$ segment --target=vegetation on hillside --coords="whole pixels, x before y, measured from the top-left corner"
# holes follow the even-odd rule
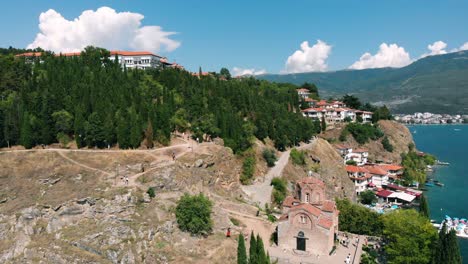
[[[446,225],[444,224],[441,231],[439,232],[433,259],[433,263],[461,264],[462,260],[460,252],[460,248],[458,243],[458,239],[456,235],[455,230],[448,231]]]
[[[184,131],[189,129],[202,141],[208,138],[222,137],[226,145],[237,153],[247,150],[251,145],[250,137],[254,136],[262,140],[268,137],[272,139],[276,148],[282,150],[298,142],[307,140],[320,129],[315,123],[301,115],[296,109],[299,103],[295,85],[276,84],[251,78],[231,79],[225,69],[220,75],[200,77],[192,76],[189,72],[177,69],[155,70],[122,70],[121,66],[112,59],[108,51],[88,46],[80,57],[64,57],[46,53],[40,58],[36,58],[35,63],[26,63],[24,58],[14,58],[15,50],[3,50],[0,56],[0,147],[10,146],[20,144],[28,148],[41,144],[51,144],[67,137],[76,140],[78,147],[97,147],[102,148],[117,145],[121,148],[137,148],[146,137],[166,145],[170,138],[170,133],[175,130]]]
[[[271,184],[273,187],[272,195],[273,199],[273,200],[277,205],[281,205],[285,198],[287,194],[287,182],[284,178],[280,178],[276,177],[272,179]]]
[[[271,149],[264,149],[262,153],[263,157],[264,158],[266,162],[268,167],[272,167],[274,166],[277,159],[276,155],[275,150]]]
[[[416,181],[423,184],[426,180],[426,169],[428,165],[435,165],[435,158],[433,155],[422,153],[417,153],[413,146],[409,146],[409,153],[403,153],[402,156],[402,163],[401,163],[404,168],[402,179],[405,185],[409,185]]]
[[[300,165],[305,165],[306,163],[306,159],[305,161],[306,154],[304,151],[298,150],[295,148],[293,148],[290,153],[290,157],[293,163],[293,164]]]
[[[368,142],[370,141],[368,140],[376,140],[384,136],[383,132],[379,129],[377,125],[356,123],[350,123],[348,124],[347,124],[345,129],[348,131],[359,144],[364,144]]]
[[[355,204],[347,199],[337,199],[337,207],[340,212],[339,223],[340,230],[357,234],[367,235],[374,236],[380,236],[383,232],[383,224],[382,220],[379,215],[379,214],[361,205]]]
[[[177,203],[176,212],[175,212],[177,220],[178,225],[181,230],[189,232],[194,235],[206,235],[212,231],[213,222],[211,218],[212,208],[212,202],[206,197],[201,193],[198,195],[193,195],[184,194]]]

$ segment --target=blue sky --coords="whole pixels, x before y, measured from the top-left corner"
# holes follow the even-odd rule
[[[143,14],[142,26],[160,26],[164,32],[178,32],[167,37],[176,43],[165,45],[163,41],[157,52],[183,65],[190,70],[197,70],[199,65],[204,70],[219,70],[220,67],[265,70],[270,73],[288,72],[340,70],[350,67],[359,68],[367,68],[388,66],[401,67],[420,57],[424,54],[436,54],[428,50],[427,46],[437,41],[444,42],[434,46],[435,52],[443,53],[459,48],[468,41],[468,1],[407,1],[402,0],[384,1],[248,1],[241,0],[233,1],[179,1],[131,0],[109,1],[18,0],[2,2],[2,16],[0,16],[0,47],[26,47],[34,41],[39,30],[39,15],[51,8],[68,20],[73,20],[78,17],[86,10],[95,10],[106,5],[118,12],[129,12]],[[122,43],[119,48],[151,47],[144,43],[134,44]],[[305,49],[293,56],[305,40],[309,42]],[[357,64],[355,64],[365,52],[371,53]],[[375,56],[380,46],[381,56]],[[324,44],[315,46],[320,39]],[[286,62],[291,55],[290,62],[286,67]],[[382,42],[389,45],[382,47]]]

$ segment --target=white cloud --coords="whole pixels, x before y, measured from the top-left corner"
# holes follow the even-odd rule
[[[432,44],[429,44],[427,47],[430,52],[428,53],[423,53],[425,54],[421,55],[421,58],[429,56],[436,55],[446,54],[448,52],[444,49],[446,49],[447,45],[445,42],[441,41],[437,41]]]
[[[110,49],[123,49],[144,50],[154,52],[174,50],[180,46],[180,42],[169,38],[176,32],[164,32],[160,26],[142,26],[141,22],[145,16],[139,13],[123,12],[117,13],[114,9],[107,7],[101,7],[95,11],[91,10],[86,10],[78,17],[72,20],[67,20],[59,13],[52,9],[42,13],[39,18],[39,26],[40,32],[37,34],[35,40],[26,48],[34,48],[39,47],[57,52],[64,52],[79,51],[88,45],[92,45]]]
[[[349,68],[352,69],[382,68],[385,67],[403,67],[411,63],[412,61],[408,52],[406,52],[404,48],[400,47],[396,44],[392,44],[388,45],[386,43],[382,43],[379,48],[379,51],[374,55],[367,52],[362,55],[359,60],[352,64]]]
[[[326,61],[331,52],[332,47],[326,43],[318,39],[316,44],[312,46],[309,46],[309,42],[307,41],[302,42],[300,46],[301,50],[297,50],[290,56],[289,56],[286,62],[285,69],[281,72],[286,73],[296,73],[318,71],[322,72],[327,70],[328,66]]]
[[[236,76],[249,76],[247,75],[253,76],[258,75],[265,74],[267,73],[265,69],[257,70],[252,68],[250,69],[241,68],[237,67],[234,67],[233,70],[233,75]]]
[[[468,50],[468,42],[465,42],[463,45],[458,48],[452,49],[451,52],[455,52],[459,51]]]

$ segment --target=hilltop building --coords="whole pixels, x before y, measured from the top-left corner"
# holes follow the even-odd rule
[[[278,246],[284,250],[306,254],[328,255],[332,249],[334,244],[335,235],[338,231],[338,216],[339,212],[334,201],[327,199],[325,192],[325,185],[323,181],[313,177],[307,177],[296,183],[294,196],[287,196],[283,203],[283,215],[280,217],[277,229],[278,235]]]
[[[138,69],[161,68],[170,68],[168,67],[184,69],[182,68],[184,67],[176,63],[172,63],[168,62],[167,58],[145,51],[110,51],[110,60],[116,59],[123,69],[125,67],[128,69]],[[34,62],[34,58],[42,56],[42,52],[30,52],[16,55],[15,57],[22,57],[26,58],[26,61],[31,63]],[[54,56],[61,56],[70,57],[79,56],[82,54],[79,52],[74,52],[70,53],[59,53]]]
[[[325,100],[320,100],[320,101],[309,98],[310,93],[308,89],[302,88],[296,90],[299,96],[301,101],[305,102],[308,106],[310,107],[301,111],[304,116],[314,119],[322,120],[324,117],[326,124],[341,123],[346,121],[351,122],[356,122],[360,117],[363,123],[368,123],[372,122],[372,112],[364,111],[348,108],[345,103],[336,100],[329,102]]]

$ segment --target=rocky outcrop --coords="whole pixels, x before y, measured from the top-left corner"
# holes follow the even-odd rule
[[[332,145],[331,145],[325,140],[320,138],[315,140],[314,144],[309,148],[304,150],[306,153],[306,165],[301,166],[297,165],[294,165],[291,159],[283,172],[283,176],[291,182],[294,182],[308,175],[310,170],[314,176],[322,180],[327,185],[326,192],[330,198],[349,198],[353,200],[355,199],[354,185],[347,175],[343,161]]]
[[[386,120],[380,120],[378,123],[379,127],[384,133],[388,137],[389,141],[395,149],[391,152],[386,151],[381,143],[382,139],[371,141],[363,145],[358,144],[350,134],[345,142],[339,142],[338,139],[345,125],[338,125],[331,129],[326,131],[326,133],[321,136],[331,142],[343,144],[356,148],[364,148],[369,150],[369,160],[372,162],[376,162],[401,163],[401,153],[407,153],[409,144],[414,144],[413,138],[408,128],[404,125],[394,121]]]

